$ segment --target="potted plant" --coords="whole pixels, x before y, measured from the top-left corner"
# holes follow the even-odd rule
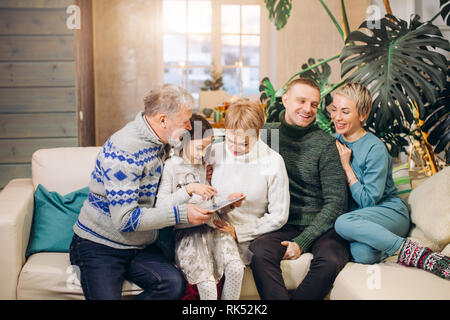
[[[317,63],[312,59],[281,88],[276,91],[268,78],[262,79],[260,89],[262,102],[267,102],[266,114],[268,122],[278,121],[277,115],[282,108],[281,97],[288,82],[298,76],[310,77],[321,86],[322,101],[317,120],[320,126],[328,132],[332,132],[332,123],[326,109],[328,94],[347,81],[359,82],[368,87],[374,98],[372,111],[367,123],[367,129],[379,137],[386,145],[392,156],[396,156],[410,144],[411,140],[418,141],[426,151],[425,155],[430,166],[431,174],[438,170],[433,152],[433,145],[435,153],[446,151],[446,163],[450,164],[450,139],[449,64],[445,56],[431,49],[439,48],[450,52],[450,42],[443,37],[438,27],[432,23],[441,14],[448,25],[450,20],[447,16],[450,8],[450,0],[440,0],[441,10],[429,21],[421,22],[419,16],[414,15],[409,23],[393,16],[388,0],[383,0],[388,15],[377,21],[365,21],[353,33],[349,29],[344,0],[340,0],[344,27],[340,26],[323,0],[319,0],[334,23],[344,42],[344,47],[340,53],[328,59],[319,59]],[[341,82],[331,85],[328,80],[327,62],[338,59],[341,64]],[[280,15],[284,15],[284,19],[278,21],[287,21],[289,14],[286,10],[291,8],[284,1],[284,9],[274,10]],[[267,7],[275,5],[273,1],[265,0]]]
[[[214,107],[222,103],[227,100],[227,94],[223,86],[223,82],[222,73],[216,70],[214,63],[211,68],[211,79],[204,81],[204,85],[201,89],[199,97],[199,107],[201,112],[208,118],[210,117],[214,109]]]

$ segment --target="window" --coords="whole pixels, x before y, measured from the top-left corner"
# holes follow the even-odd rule
[[[164,71],[164,82],[178,84],[184,87],[193,93],[198,99],[198,93],[203,84],[203,82],[209,78],[212,61],[211,48],[211,18],[212,14],[211,7],[211,1],[183,1],[163,0],[163,49]]]
[[[260,6],[256,5],[221,5],[221,63],[223,71],[223,76],[224,84],[229,94],[243,94],[245,95],[258,93],[260,69]]]
[[[253,95],[258,93],[262,65],[261,52],[262,33],[261,12],[262,0],[244,0],[240,1],[230,0],[163,0],[163,55],[164,69],[163,82],[168,83],[176,83],[186,88],[197,98],[205,80],[210,78],[212,65],[222,72],[224,87],[229,95]]]

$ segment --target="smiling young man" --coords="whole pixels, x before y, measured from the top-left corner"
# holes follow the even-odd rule
[[[289,299],[289,295],[284,283],[280,267],[280,260],[295,260],[305,252],[311,252],[313,256],[308,274],[292,295],[291,299],[323,299],[330,290],[335,279],[339,272],[349,260],[349,252],[348,243],[335,232],[333,226],[336,219],[347,210],[347,188],[345,175],[341,165],[334,138],[320,129],[315,123],[316,114],[320,101],[320,89],[313,81],[301,78],[292,81],[288,86],[282,98],[285,109],[280,115],[280,122],[265,124],[268,130],[267,137],[272,137],[270,130],[279,129],[279,152],[284,159],[289,179],[290,203],[288,223],[277,231],[263,235],[254,241],[250,246],[253,256],[251,266],[259,294],[262,299]],[[269,146],[274,145],[277,141],[268,141]]]

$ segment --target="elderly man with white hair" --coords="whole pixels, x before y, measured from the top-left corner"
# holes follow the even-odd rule
[[[170,148],[170,144],[176,144],[185,130],[191,130],[190,120],[194,101],[191,95],[178,85],[166,84],[151,91],[144,101],[146,110],[137,114],[136,118],[110,137],[98,154],[89,185],[90,192],[81,210],[78,220],[74,226],[74,236],[70,248],[71,263],[79,267],[81,284],[86,299],[120,299],[124,279],[130,280],[145,290],[136,298],[141,299],[179,299],[184,295],[185,281],[182,275],[172,264],[155,243],[161,229],[183,223],[189,223],[196,225],[206,223],[211,217],[208,211],[191,204],[174,206],[170,203],[157,208],[154,207],[156,196],[164,161]]]

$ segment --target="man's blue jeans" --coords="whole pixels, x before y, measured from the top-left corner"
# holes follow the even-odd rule
[[[137,299],[165,300],[180,299],[185,293],[185,281],[183,276],[173,264],[168,261],[159,247],[153,244],[141,250],[133,249],[117,249],[87,240],[74,235],[70,248],[70,259],[72,264],[80,267],[80,280],[86,300],[121,300],[122,286],[125,279],[130,281],[141,287],[145,291],[135,297]]]

